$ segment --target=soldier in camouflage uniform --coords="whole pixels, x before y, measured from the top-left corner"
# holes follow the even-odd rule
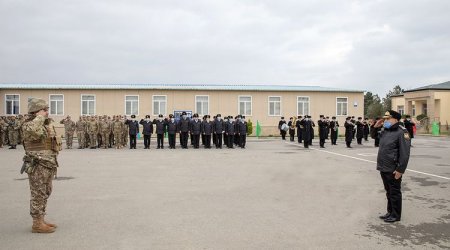
[[[108,147],[111,148],[114,144],[114,140],[113,125],[112,127],[114,119],[113,121],[109,115],[108,117],[108,121],[110,129],[109,132],[109,143]]]
[[[90,146],[91,149],[95,149],[97,146],[97,139],[99,128],[98,122],[94,116],[91,116],[91,120],[88,123],[89,142]]]
[[[86,123],[83,119],[82,116],[80,116],[78,121],[77,121],[75,126],[76,128],[78,144],[79,145],[78,149],[84,149],[85,147],[85,135]]]
[[[20,129],[25,120],[23,115],[18,115],[18,120],[17,118],[19,130],[18,131],[18,144],[21,144],[23,140],[23,137],[21,129]]]
[[[122,146],[125,147],[128,143],[128,132],[129,128],[128,124],[125,123],[127,119],[127,117],[125,116],[123,116],[122,121],[124,124],[122,134]]]
[[[66,147],[67,149],[71,149],[72,147],[73,139],[73,135],[76,128],[76,125],[74,121],[72,121],[70,116],[67,116],[66,118],[60,121],[60,124],[64,124],[65,131]]]
[[[83,120],[85,123],[85,144],[84,148],[89,148],[90,143],[89,136],[88,127],[90,119],[89,117],[83,116]]]
[[[102,147],[105,149],[107,149],[109,145],[109,135],[111,130],[110,125],[107,119],[107,117],[105,114],[99,123],[99,130],[101,135],[102,141]]]
[[[120,120],[120,116],[116,116],[115,121],[114,121],[112,126],[113,128],[114,137],[116,141],[115,140],[115,145],[116,149],[121,149],[123,146],[124,145],[122,140],[123,138],[123,132],[125,124]]]
[[[10,118],[10,122],[8,124],[8,135],[10,148],[8,149],[16,149],[16,147],[18,143],[19,137],[20,123],[17,121],[15,116],[11,116]]]
[[[0,117],[0,148],[3,148],[5,134],[6,130],[6,126],[7,126],[6,122],[5,122],[3,117]]]
[[[30,214],[33,218],[32,233],[50,233],[54,232],[57,226],[44,220],[46,212],[47,201],[52,192],[52,180],[56,173],[58,165],[57,156],[61,148],[61,138],[56,135],[56,131],[52,123],[48,117],[48,105],[44,100],[34,98],[29,101],[28,108],[30,115],[23,125],[22,130],[24,138],[24,147],[25,151],[24,162],[21,173],[26,172],[28,175],[31,194],[30,205]]]

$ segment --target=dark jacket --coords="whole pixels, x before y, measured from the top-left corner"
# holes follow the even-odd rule
[[[353,139],[354,124],[350,122],[348,122],[346,121],[344,125],[345,129],[345,141],[348,142],[352,141]]]
[[[293,124],[293,121],[289,121],[288,124],[289,130],[289,134],[291,135],[295,135],[295,124]]]
[[[362,122],[358,121],[356,121],[357,130],[356,131],[356,137],[359,139],[363,138],[364,132],[364,126]]]
[[[201,122],[202,124],[201,120],[199,120],[198,118],[197,123],[193,118],[190,123],[190,133],[194,134],[195,135],[199,135],[201,132]]]
[[[239,135],[246,135],[247,133],[247,122],[245,122],[239,121],[237,125],[237,133],[239,133]]]
[[[137,135],[139,132],[139,125],[138,121],[127,120],[125,123],[129,128],[128,127],[129,131],[129,135]]]
[[[167,124],[166,125],[166,120],[163,120],[161,121],[157,119],[155,119],[153,123],[156,125],[155,128],[156,134],[164,134],[166,132],[166,128]]]
[[[323,140],[327,138],[328,123],[325,121],[320,120],[318,121],[319,131],[319,138]]]
[[[211,122],[203,121],[202,124],[202,133],[206,135],[211,135],[213,132],[213,122],[209,121]]]
[[[407,167],[410,155],[410,150],[411,142],[407,128],[402,127],[397,123],[391,126],[392,127],[381,132],[380,137],[380,141],[377,159],[377,169],[381,172],[385,172],[392,173],[395,171],[402,173],[404,173]]]
[[[222,134],[224,131],[224,124],[223,120],[221,120],[215,119],[213,125],[213,132],[217,134]]]
[[[415,123],[411,121],[409,121],[405,119],[404,124],[405,128],[407,129],[410,136],[410,138],[414,138],[414,133],[413,128],[415,125]]]
[[[181,118],[178,123],[178,128],[179,132],[189,132],[190,126],[190,121],[187,117],[186,119]]]
[[[168,134],[172,135],[177,133],[178,129],[178,125],[176,121],[173,121],[173,122],[169,120],[167,124],[167,126]]]
[[[152,121],[148,121],[148,122],[142,119],[141,120],[139,123],[143,126],[143,130],[142,131],[143,135],[149,135],[153,134],[153,123]]]
[[[300,123],[300,124],[303,128],[302,129],[302,134],[303,140],[304,140],[308,141],[312,139],[311,133],[312,134],[313,132],[312,121],[310,120],[303,119]]]
[[[229,122],[229,121],[225,123],[225,133],[229,135],[234,135],[236,131],[236,126],[235,122]]]

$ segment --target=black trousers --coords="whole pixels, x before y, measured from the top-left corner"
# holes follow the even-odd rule
[[[379,144],[380,140],[377,136],[374,140],[376,141],[374,143],[375,147],[379,147]]]
[[[197,134],[192,134],[192,139],[194,148],[199,148],[200,135],[199,134],[195,135]]]
[[[325,137],[323,140],[321,137],[320,142],[320,147],[324,147],[325,141]]]
[[[386,192],[387,202],[387,212],[391,214],[392,217],[399,219],[401,218],[402,202],[401,184],[402,178],[400,177],[399,179],[395,179],[394,174],[389,172],[380,172],[384,187]]]
[[[144,144],[145,148],[149,148],[150,146],[151,135],[144,135]]]
[[[169,143],[169,147],[171,148],[175,148],[176,134],[168,134]]]
[[[229,134],[228,136],[227,134],[227,147],[230,148],[234,148],[234,143],[233,138],[234,140],[234,133],[233,135]]]
[[[331,134],[331,139],[332,145],[336,145],[337,137],[338,136],[337,131],[332,131]]]
[[[305,140],[307,139],[303,140],[304,146],[304,148],[309,148],[309,140]]]
[[[189,133],[187,132],[181,132],[180,136],[180,140],[182,148],[187,148]]]
[[[194,145],[194,142],[193,135],[191,132],[190,135],[191,143],[189,144]]]
[[[157,148],[164,148],[164,134],[157,134]]]
[[[287,139],[285,138],[286,136],[286,131],[282,130],[280,130],[280,133],[282,137],[282,141],[283,140]]]
[[[362,137],[360,138],[357,137],[357,142],[359,145],[362,144],[362,140],[363,138]]]
[[[136,135],[130,135],[130,149],[134,148],[135,150],[136,146]]]
[[[216,148],[222,148],[222,134],[220,133],[221,134],[216,134]]]
[[[302,143],[303,139],[302,138],[302,132],[298,130],[297,129],[297,133],[298,143]]]
[[[242,133],[239,138],[240,138],[239,143],[239,144],[241,148],[245,148],[246,142],[246,134],[242,135]]]
[[[351,141],[346,141],[346,145],[347,147],[351,147]]]
[[[228,145],[228,140],[229,136],[227,134],[223,134],[223,145],[224,143],[227,147]]]
[[[290,136],[290,141],[294,141],[295,135],[295,130],[293,131],[290,130],[290,134],[289,132]]]
[[[212,138],[213,136],[213,144],[216,145],[217,143],[217,135],[215,134],[213,134]]]
[[[203,134],[202,133],[201,138],[202,145],[205,145],[205,135]]]
[[[204,144],[205,148],[211,148],[211,135],[204,135],[205,140]]]

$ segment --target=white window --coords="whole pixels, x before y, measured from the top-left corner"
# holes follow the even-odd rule
[[[133,96],[125,96],[125,114],[128,115],[138,115],[139,113],[139,96],[135,95]]]
[[[277,96],[269,96],[269,116],[281,116],[281,97]]]
[[[50,115],[64,115],[64,96],[60,94],[56,95],[49,95],[50,109]]]
[[[336,115],[339,116],[347,116],[348,114],[348,98],[346,97],[337,97],[336,100]]]
[[[239,96],[238,99],[238,109],[239,107],[238,113],[241,115],[247,116],[251,116],[252,114],[252,96]]]
[[[95,115],[95,111],[96,99],[95,95],[82,95],[81,97],[82,115]]]
[[[298,96],[297,99],[297,116],[302,115],[300,116],[309,115],[309,105],[310,107],[309,97],[302,96]]]
[[[401,115],[404,115],[404,106],[403,105],[401,106],[397,106],[398,113]]]
[[[158,114],[166,115],[167,109],[167,96],[153,96],[153,115],[160,115]]]
[[[196,108],[196,113],[197,113],[202,116],[205,115],[209,114],[209,96],[195,96]]]
[[[4,112],[8,115],[18,115],[20,112],[20,95],[16,94],[9,94],[5,95],[5,104],[6,112]]]

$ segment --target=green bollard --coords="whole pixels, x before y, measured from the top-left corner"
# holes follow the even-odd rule
[[[439,136],[440,134],[440,130],[438,122],[433,122],[432,125],[432,135],[435,136]]]

